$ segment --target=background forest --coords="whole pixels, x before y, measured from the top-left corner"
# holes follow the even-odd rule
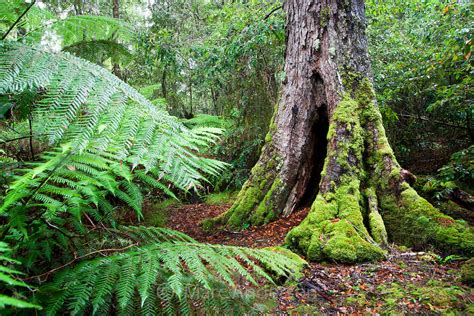
[[[203,244],[166,224],[168,207],[197,203],[217,204],[230,202],[248,178],[263,145],[284,78],[285,18],[280,1],[266,0],[235,1],[215,0],[0,0],[0,125],[0,277],[0,309],[7,313],[86,314],[177,314],[210,313],[238,314],[272,310],[271,299],[248,292],[241,284],[282,284],[307,262],[282,249]],[[446,214],[473,225],[474,156],[473,89],[473,6],[471,1],[416,0],[366,1],[369,48],[377,99],[389,141],[402,167],[417,175],[416,190]],[[466,288],[435,285],[447,292],[447,302],[429,304],[473,312]],[[432,260],[439,264],[468,258],[430,254]],[[398,300],[410,295],[397,288],[388,290]],[[474,281],[472,271],[463,274],[468,283]],[[430,295],[421,293],[419,303]]]

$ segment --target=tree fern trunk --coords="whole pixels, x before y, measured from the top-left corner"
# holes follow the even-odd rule
[[[291,247],[304,253],[312,260],[332,259],[347,262],[377,259],[383,257],[387,238],[413,246],[423,246],[433,243],[445,250],[474,254],[474,235],[470,229],[442,214],[416,193],[407,182],[409,173],[400,168],[387,141],[372,87],[370,68],[365,31],[366,23],[363,0],[287,0],[284,6],[287,16],[286,30],[287,37],[285,71],[286,77],[279,102],[260,159],[231,209],[217,218],[204,222],[205,227],[210,228],[217,224],[241,229],[244,224],[262,225],[280,216],[287,216],[300,206],[312,206],[307,218],[289,233],[286,240]]]

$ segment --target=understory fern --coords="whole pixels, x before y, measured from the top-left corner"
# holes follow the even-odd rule
[[[0,311],[8,307],[24,309],[41,309],[41,306],[30,303],[21,298],[16,297],[11,293],[15,293],[14,288],[32,288],[20,279],[23,273],[15,269],[12,265],[17,265],[21,263],[10,257],[11,249],[6,243],[0,241],[0,263],[1,261],[0,270]]]
[[[54,315],[60,311],[75,314],[95,314],[102,315],[110,313],[132,314],[139,312],[152,315],[161,314],[173,315],[177,313],[187,315],[197,311],[208,313],[236,314],[238,308],[240,314],[253,308],[253,300],[240,292],[236,286],[236,279],[257,285],[257,278],[263,278],[273,282],[270,273],[280,276],[289,276],[296,268],[295,263],[283,255],[267,250],[245,248],[229,246],[209,245],[198,243],[183,234],[177,234],[167,230],[143,228],[128,228],[128,233],[135,234],[135,238],[153,235],[154,238],[146,237],[140,240],[145,244],[126,252],[84,262],[71,269],[65,270],[58,274],[52,282],[42,288],[40,292],[47,296],[47,314]],[[249,267],[253,273],[248,272]]]

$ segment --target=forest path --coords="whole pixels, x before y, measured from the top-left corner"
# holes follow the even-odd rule
[[[274,314],[309,315],[319,314],[330,315],[338,315],[417,314],[426,315],[450,313],[463,315],[474,314],[474,289],[462,284],[460,280],[460,270],[461,260],[443,264],[442,258],[430,253],[415,253],[393,247],[388,260],[379,262],[353,265],[335,264],[311,264],[300,280],[275,289],[247,287],[251,291],[257,291],[257,295],[269,301],[272,296],[279,304],[272,306]],[[170,206],[166,211],[166,227],[181,231],[201,242],[216,244],[222,244],[260,248],[281,245],[288,231],[306,217],[308,209],[298,211],[288,218],[282,219],[260,227],[252,227],[242,231],[222,231],[212,234],[205,234],[198,225],[205,218],[217,216],[229,208],[231,204],[210,205],[202,203],[196,204]]]

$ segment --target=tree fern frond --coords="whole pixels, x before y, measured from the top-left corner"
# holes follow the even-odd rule
[[[199,150],[215,142],[221,131],[215,128],[204,128],[188,129],[180,122],[152,104],[135,90],[104,69],[68,54],[52,54],[17,43],[1,42],[0,47],[0,94],[12,96],[27,91],[39,91],[32,102],[33,114],[42,122],[41,131],[46,134],[50,143],[55,144],[57,149],[43,154],[43,161],[32,165],[32,169],[26,172],[11,185],[0,209],[0,213],[22,202],[27,203],[33,200],[44,202],[51,215],[63,209],[63,205],[72,205],[75,212],[80,209],[81,197],[84,208],[91,200],[94,205],[106,205],[98,202],[108,194],[98,193],[102,189],[124,201],[140,215],[142,199],[139,186],[133,183],[135,178],[143,184],[159,189],[173,197],[173,193],[161,181],[169,182],[175,187],[183,190],[198,189],[206,180],[203,174],[218,175],[227,164],[199,156]],[[47,186],[49,181],[57,182],[52,186]],[[58,196],[62,197],[63,201],[58,201]]]
[[[255,282],[256,277],[270,278],[267,271],[287,275],[296,269],[296,264],[285,256],[271,251],[234,247],[182,242],[163,242],[140,246],[130,251],[103,258],[83,262],[76,267],[62,272],[42,293],[47,294],[51,288],[66,289],[67,294],[63,304],[69,312],[89,310],[98,311],[102,303],[115,309],[122,310],[131,309],[138,311],[158,308],[165,313],[171,313],[178,309],[182,312],[190,313],[197,307],[210,311],[214,306],[209,306],[202,302],[198,304],[190,303],[216,287],[216,283],[223,282],[234,285],[237,275],[251,282]],[[253,274],[241,272],[247,271],[241,262],[252,262],[256,266],[266,267],[259,270],[253,270]],[[161,304],[154,304],[154,299],[158,299]],[[221,304],[226,308],[222,300],[214,304]],[[91,292],[86,291],[84,287],[89,287]],[[112,301],[118,303],[114,308]]]

